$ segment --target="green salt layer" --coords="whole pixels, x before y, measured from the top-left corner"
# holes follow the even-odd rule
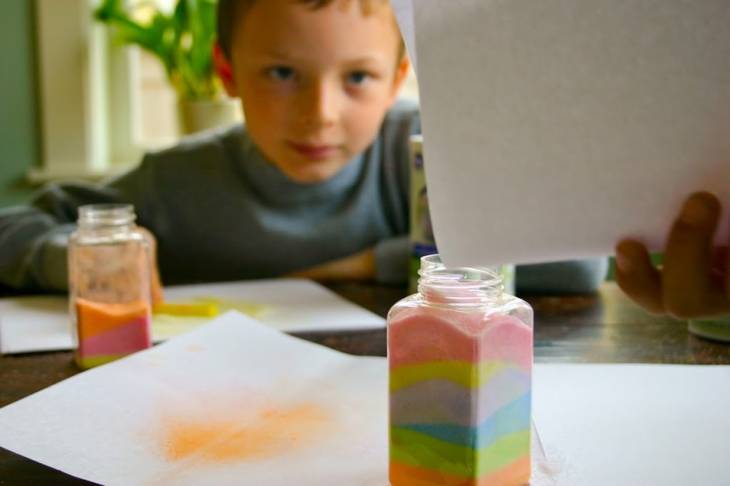
[[[432,470],[469,477],[478,477],[498,470],[524,456],[529,455],[530,447],[530,429],[503,436],[487,447],[477,449],[448,443],[421,433],[396,427],[392,427],[390,431],[390,459],[405,464],[422,467]]]
[[[76,362],[79,367],[83,369],[87,369],[102,365],[119,359],[128,355],[129,353],[125,354],[111,354],[103,355],[81,356],[76,355]]]

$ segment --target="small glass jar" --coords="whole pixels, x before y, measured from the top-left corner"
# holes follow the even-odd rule
[[[398,486],[416,484],[474,484],[517,485],[528,484],[531,473],[531,381],[533,357],[533,312],[528,303],[504,292],[500,273],[488,268],[446,268],[437,255],[422,257],[418,292],[396,303],[388,314],[388,352],[390,403],[389,426],[390,465],[389,472],[391,485]]]
[[[149,242],[144,233],[135,224],[136,217],[132,205],[110,204],[80,206],[77,229],[70,237],[68,253],[70,311],[76,345],[76,363],[84,369],[99,365],[151,346],[151,293],[150,284],[151,258]]]

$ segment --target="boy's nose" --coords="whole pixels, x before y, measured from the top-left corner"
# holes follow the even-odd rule
[[[336,88],[333,84],[323,80],[312,84],[302,92],[300,102],[300,118],[303,124],[311,128],[322,128],[333,125],[337,122],[339,116],[341,100]]]

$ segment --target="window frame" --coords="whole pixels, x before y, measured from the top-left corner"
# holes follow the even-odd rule
[[[98,179],[126,170],[139,162],[145,150],[135,142],[132,122],[140,111],[137,100],[133,93],[133,81],[137,73],[136,52],[114,42],[105,26],[93,20],[92,13],[96,0],[35,0],[36,48],[38,74],[39,124],[41,139],[40,164],[29,171],[28,178],[33,184],[50,180],[74,178]]]

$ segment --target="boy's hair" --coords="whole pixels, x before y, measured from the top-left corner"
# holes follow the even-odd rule
[[[218,42],[227,59],[231,60],[231,48],[235,31],[235,26],[237,22],[245,13],[257,0],[218,0],[217,17],[217,32]],[[318,9],[326,6],[337,0],[291,0],[295,2],[308,5],[313,9]],[[373,3],[389,3],[388,0],[356,0],[360,2],[363,11],[366,15],[370,12]],[[399,44],[398,59],[400,60],[405,53],[405,46],[401,38]],[[398,34],[400,38],[400,32],[398,29]]]

